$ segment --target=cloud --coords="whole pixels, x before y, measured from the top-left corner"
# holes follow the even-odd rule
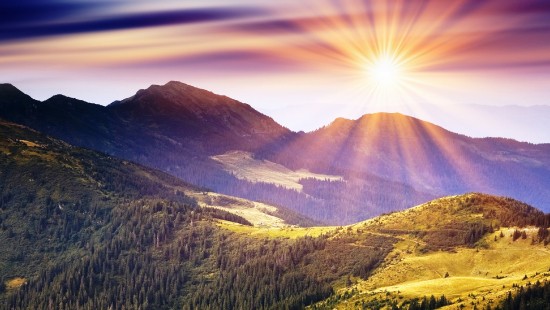
[[[202,70],[209,70],[217,72],[230,70],[232,72],[266,72],[281,71],[285,72],[300,67],[305,67],[308,65],[301,62],[285,58],[276,53],[262,50],[238,50],[233,50],[215,51],[197,54],[182,55],[175,57],[169,57],[150,60],[141,60],[137,63],[131,63],[123,65],[119,65],[119,67],[127,66],[132,67],[143,67],[157,68],[161,67],[174,68],[194,68]]]
[[[255,8],[224,7],[208,8],[193,8],[152,12],[128,13],[113,15],[105,14],[101,17],[91,18],[83,13],[88,9],[98,9],[106,7],[106,5],[77,4],[64,2],[25,0],[19,4],[1,4],[0,9],[2,13],[0,25],[0,41],[27,39],[48,36],[96,32],[161,26],[190,24],[233,19],[249,16],[259,15],[260,10]],[[70,21],[63,18],[71,16]]]
[[[89,2],[76,1],[70,2],[63,2],[55,0],[19,0],[15,1],[0,1],[0,28],[4,31],[11,28],[32,24],[38,25],[42,23],[70,16],[77,14],[81,14],[91,9],[98,7],[97,3],[93,4]]]
[[[306,33],[308,29],[303,29],[302,25],[315,21],[320,19],[316,17],[302,17],[300,18],[295,17],[291,18],[285,18],[265,20],[257,21],[253,21],[236,24],[231,26],[232,29],[239,31],[245,31],[254,33],[265,34],[274,34],[295,33],[293,34],[304,32],[302,33]]]
[[[515,14],[541,14],[550,15],[550,3],[546,0],[530,0],[526,1],[502,1],[500,7],[496,10],[502,13]]]

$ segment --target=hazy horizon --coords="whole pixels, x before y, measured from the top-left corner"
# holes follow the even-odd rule
[[[313,105],[307,103],[269,108],[262,108],[248,102],[242,102],[250,105],[255,109],[264,114],[271,117],[277,122],[295,132],[311,132],[328,125],[339,117],[354,120],[366,114],[381,113],[399,113],[427,121],[453,132],[477,138],[492,137],[500,137],[538,144],[543,143],[550,143],[550,132],[545,131],[547,124],[546,120],[550,117],[550,105],[542,105],[522,106],[516,105],[496,106],[477,104],[457,104],[443,105],[423,103],[410,106],[395,104],[391,104],[373,109],[355,106],[351,104],[324,104],[321,109],[312,108]],[[18,88],[22,91],[37,100],[44,101],[60,93],[52,93],[52,95],[41,98],[33,96],[25,90]],[[137,89],[130,95],[115,100],[121,100],[132,96],[139,90]],[[240,101],[237,96],[218,93]],[[89,102],[106,106],[112,102],[107,103]],[[492,126],[486,126],[487,121]],[[201,86],[191,85],[200,88]],[[75,99],[84,100],[77,97]]]
[[[76,3],[57,0],[24,0],[13,3],[0,3],[2,18],[0,25],[0,81],[11,83],[36,99],[44,100],[57,93],[103,105],[133,95],[138,89],[175,80],[231,97],[268,114],[282,124],[294,130],[312,131],[337,117],[356,118],[365,113],[390,111],[437,120],[424,106],[443,107],[434,113],[456,114],[470,105],[505,106],[550,106],[550,5],[543,0],[513,1],[456,1],[451,4],[426,0],[360,1],[281,1],[277,2],[242,0],[228,3],[221,1],[158,1],[154,3],[123,0],[112,2],[90,0]],[[479,128],[469,133],[470,124],[458,132],[475,136],[498,135],[532,142],[550,142],[540,131],[550,130],[537,116],[503,115],[505,126]],[[459,120],[435,122],[456,132],[462,119],[469,119],[471,115],[455,115]],[[517,134],[505,133],[512,126]]]
[[[264,111],[297,104],[320,106],[345,103],[364,110],[383,110],[386,105],[398,102],[406,106],[424,103],[447,105],[458,104],[509,105],[548,105],[550,78],[550,6],[543,0],[513,1],[455,1],[450,5],[435,1],[404,1],[364,2],[352,0],[333,1],[281,1],[276,4],[265,1],[239,0],[230,4],[220,1],[158,1],[153,4],[142,1],[86,1],[75,3],[58,0],[25,0],[0,4],[2,19],[0,23],[0,75],[3,81],[15,84],[33,97],[40,99],[59,93],[91,102],[106,104],[134,93],[137,89],[171,80],[176,80],[234,98]]]

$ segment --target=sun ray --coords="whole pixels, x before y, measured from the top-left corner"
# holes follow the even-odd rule
[[[438,69],[443,64],[455,62],[466,56],[457,55],[457,51],[467,52],[469,48],[483,41],[488,32],[476,32],[472,11],[485,10],[486,3],[478,4],[474,1],[458,1],[447,3],[436,1],[408,1],[404,0],[386,1],[371,0],[365,1],[353,0],[327,1],[308,2],[307,9],[315,18],[296,19],[296,26],[306,34],[307,42],[298,39],[287,54],[306,63],[323,64],[323,68],[332,73],[331,80],[350,85],[351,90],[343,100],[357,102],[357,110],[364,112],[388,111],[392,105],[401,104],[413,112],[426,106],[419,103],[437,104],[451,114],[453,110],[453,98],[443,96],[440,88],[457,80],[456,73]],[[350,174],[368,171],[376,175],[383,175],[389,179],[417,185],[422,189],[433,190],[438,186],[425,176],[437,175],[439,167],[444,167],[463,182],[477,188],[482,188],[488,180],[461,160],[464,150],[457,146],[450,146],[445,143],[446,137],[429,125],[403,118],[396,118],[398,122],[388,124],[389,117],[383,115],[361,118],[350,128],[346,122],[333,123],[335,130],[344,138],[338,148],[329,150],[323,157],[327,162],[314,164],[328,169],[329,164],[344,160],[358,169]],[[341,154],[346,149],[357,147],[354,143],[359,143],[364,149],[346,158]],[[442,149],[443,158],[434,158],[430,152],[431,148]],[[385,124],[387,130],[393,132],[391,143],[387,141],[387,133],[376,128]],[[384,149],[384,154],[371,154],[368,149]],[[311,146],[304,152],[313,154],[317,152],[316,146]],[[423,167],[422,169],[402,170],[399,165],[407,167]]]

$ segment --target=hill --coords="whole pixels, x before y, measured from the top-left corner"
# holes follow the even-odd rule
[[[214,193],[195,187],[163,173],[128,162],[114,159],[98,153],[74,147],[19,125],[0,121],[0,226],[4,245],[15,243],[20,246],[5,248],[0,258],[1,277],[11,274],[37,275],[40,262],[57,259],[61,249],[68,250],[83,236],[101,228],[109,214],[119,206],[140,200],[156,200],[160,203],[166,201],[190,208],[202,207],[207,208],[201,212],[216,217],[250,225],[269,225],[275,227],[284,227],[293,224],[309,224],[313,222],[288,210],[229,196]]]
[[[201,190],[163,173],[66,144],[19,125],[2,122],[0,126],[0,178],[1,182],[0,223],[0,308],[46,308],[69,309],[81,308],[228,309],[254,308],[259,309],[339,307],[394,301],[403,306],[424,295],[444,293],[447,301],[457,305],[468,299],[482,304],[481,297],[491,298],[493,306],[505,298],[508,291],[516,292],[511,285],[527,285],[528,281],[545,280],[550,260],[546,244],[550,242],[547,229],[548,217],[538,210],[513,199],[474,194],[443,198],[406,211],[389,214],[351,226],[314,228],[253,226],[245,218],[222,211],[247,206],[257,211],[269,207]],[[439,282],[443,271],[450,273],[447,282]],[[199,208],[207,204],[216,208]]]
[[[105,107],[58,95],[43,102],[36,101],[7,83],[0,87],[0,117],[28,126],[74,145],[85,147],[169,173],[187,182],[219,193],[287,208],[320,222],[335,225],[345,225],[388,212],[405,209],[437,197],[475,191],[512,197],[548,211],[550,198],[550,144],[537,145],[498,138],[473,139],[405,115],[382,113],[366,115],[357,120],[338,119],[329,125],[311,133],[294,133],[244,103],[178,82],[171,82],[138,91],[135,95]],[[247,161],[236,161],[226,154],[249,154]],[[319,176],[335,176],[340,178],[324,178]]]
[[[550,253],[547,236],[543,233],[548,224],[548,217],[538,210],[513,199],[473,193],[464,195],[441,198],[407,210],[382,216],[350,226],[346,235],[369,233],[394,237],[398,240],[384,261],[367,279],[353,279],[333,297],[317,305],[319,308],[354,309],[358,308],[389,309],[393,306],[408,309],[416,302],[420,305],[426,296],[428,301],[432,295],[438,302],[443,295],[449,308],[484,309],[488,306],[494,308],[505,300],[509,292],[515,295],[521,288],[537,282],[544,283],[549,279]]]
[[[147,308],[161,309],[248,308],[299,308],[332,294],[332,284],[342,280],[345,274],[361,265],[364,257],[376,262],[390,249],[380,238],[380,248],[374,251],[336,242],[318,232],[330,233],[331,228],[272,227],[284,222],[276,215],[289,216],[292,212],[198,189],[164,173],[61,142],[20,125],[1,121],[0,129],[0,308],[4,309]],[[269,215],[276,220],[275,225],[254,227],[250,223],[259,216],[263,222]],[[242,212],[243,218],[223,210]],[[328,264],[334,269],[324,274]],[[257,232],[249,236],[246,229]],[[347,259],[339,260],[343,252]]]

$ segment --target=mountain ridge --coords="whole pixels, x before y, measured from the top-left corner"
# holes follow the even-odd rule
[[[238,122],[245,123],[242,127],[253,129],[251,133],[247,133],[244,129],[242,135],[258,133],[266,134],[271,133],[283,135],[289,133],[290,131],[276,123],[272,118],[261,113],[255,110],[249,105],[222,95],[218,95],[206,90],[194,87],[180,82],[171,81],[163,85],[152,85],[146,89],[139,90],[135,95],[117,102],[112,103],[106,108],[119,111],[125,108],[130,108],[136,110],[134,113],[158,114],[166,116],[176,112],[179,118],[185,117],[187,113],[191,113],[196,117],[208,121],[215,121],[219,120],[214,116],[224,116],[218,124],[232,126],[228,129],[240,129]]]
[[[105,107],[62,96],[54,96],[43,103],[22,95],[12,86],[8,92],[20,94],[13,101],[0,95],[0,117],[23,124],[73,144],[89,148],[167,172],[188,182],[226,194],[288,207],[300,213],[321,221],[329,221],[334,224],[346,224],[382,213],[406,208],[436,197],[474,191],[511,196],[550,211],[550,144],[531,144],[498,138],[473,138],[451,132],[437,125],[401,114],[381,113],[364,115],[356,120],[336,119],[331,124],[310,133],[295,133],[279,125],[271,118],[255,110],[249,105],[179,82],[172,81],[137,91],[135,95]],[[254,184],[236,178],[210,157],[236,150],[252,153],[256,160],[268,160],[294,170],[306,169],[314,173],[344,176],[344,182],[302,179],[303,194],[260,182]]]
[[[313,131],[330,123],[337,116],[355,120],[359,115],[370,114],[378,112],[397,112],[414,117],[436,124],[453,132],[462,133],[474,138],[495,137],[502,137],[509,138],[519,141],[540,144],[550,143],[550,135],[547,130],[546,121],[550,116],[550,105],[492,105],[480,103],[476,104],[461,103],[431,104],[426,102],[411,104],[401,104],[397,102],[381,106],[358,106],[342,102],[323,105],[321,111],[315,112],[322,121],[301,119],[297,116],[307,114],[312,104],[305,103],[280,106],[261,109],[276,119],[283,120],[284,125],[294,130],[303,130],[309,132]]]
[[[139,94],[145,92],[151,88],[161,88],[164,86],[176,85],[180,86],[182,85],[187,88],[200,91],[208,94],[222,97],[242,104],[252,108],[249,104],[243,103],[224,95],[219,95],[213,92],[203,89],[178,81],[172,80],[163,85],[157,84],[152,84],[147,88],[138,90],[134,95],[121,100],[116,100],[108,104],[104,105],[93,103],[80,99],[59,94],[54,95],[43,101],[37,100],[26,94],[11,83],[0,83],[0,98],[4,99],[10,92],[13,94],[22,95],[21,98],[31,99],[36,102],[47,102],[60,96],[66,99],[71,99],[77,101],[102,107],[115,107],[133,99]],[[451,131],[442,126],[430,121],[426,121],[419,117],[400,112],[388,112],[383,111],[379,112],[367,112],[356,118],[341,117],[337,117],[332,121],[321,127],[310,131],[292,131],[293,133],[300,134],[306,133],[306,134],[314,132],[331,125],[332,123],[340,121],[356,121],[369,116],[379,114],[387,114],[400,115],[416,119],[443,129],[450,132],[456,133],[458,132]],[[500,139],[514,141],[521,143],[540,145],[550,144],[550,142],[545,142],[535,143],[526,141],[522,141],[512,138],[495,136],[475,137],[461,133],[457,133],[459,134],[472,139]],[[549,106],[541,105],[526,106],[512,105],[501,107],[495,107],[504,109],[509,108],[550,108]],[[492,106],[478,105],[484,107],[490,107]],[[479,106],[475,104],[469,104],[472,106]],[[273,120],[273,118],[266,115],[269,118]]]
[[[350,177],[364,173],[369,173],[389,179],[415,185],[416,190],[432,191],[441,195],[446,195],[472,191],[479,191],[502,195],[514,196],[543,207],[548,198],[539,199],[532,193],[526,196],[530,191],[526,188],[519,190],[512,182],[512,178],[525,178],[545,196],[550,195],[542,184],[550,183],[550,144],[534,144],[499,138],[473,138],[451,132],[439,126],[415,118],[394,113],[378,113],[364,116],[355,120],[339,119],[329,125],[305,135],[280,148],[261,154],[262,157],[295,169],[304,168],[313,172],[335,174]],[[302,156],[296,157],[297,152]]]
[[[19,99],[27,100],[31,99],[34,100],[34,99],[20,90],[12,84],[8,83],[0,83],[0,93],[1,95],[0,100],[2,100],[2,102],[7,102],[6,98],[9,100],[15,100]]]

